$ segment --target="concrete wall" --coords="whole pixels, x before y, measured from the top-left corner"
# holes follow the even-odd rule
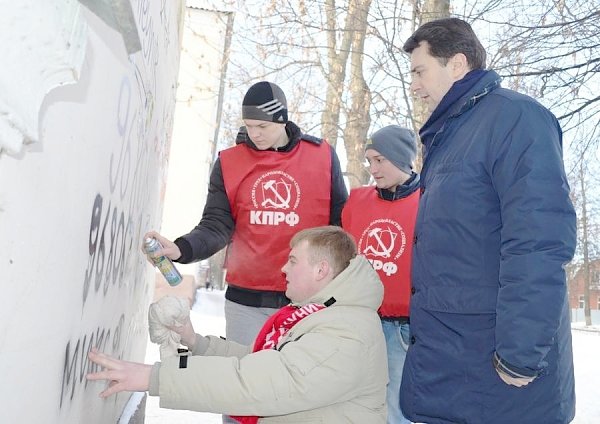
[[[0,52],[12,52],[11,67],[17,74],[0,73],[0,80],[11,84],[0,85],[0,217],[0,423],[89,424],[117,423],[130,394],[122,394],[104,401],[97,396],[105,384],[87,382],[84,375],[91,369],[85,355],[92,346],[125,359],[143,361],[147,337],[147,307],[153,293],[155,273],[139,250],[144,231],[160,226],[172,129],[183,9],[180,1],[106,0],[90,2],[99,8],[93,12],[73,1],[2,1],[2,18],[38,38],[14,49],[20,38],[0,38]],[[63,33],[69,60],[60,66],[44,62],[46,56],[58,56],[58,50],[48,50],[48,41]],[[131,33],[123,23],[123,14],[111,22],[110,11],[130,12],[137,29],[138,51]],[[83,61],[79,64],[72,50],[74,40],[83,51]],[[48,76],[59,69],[63,73],[48,84]],[[68,25],[50,18],[74,17]],[[68,5],[68,15],[59,9]],[[73,28],[85,39],[78,39]]]

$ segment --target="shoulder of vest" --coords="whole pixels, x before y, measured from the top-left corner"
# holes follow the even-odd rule
[[[350,192],[354,192],[352,191],[359,192],[366,192],[377,191],[377,187],[374,185],[360,185],[362,186],[355,187],[350,190]]]
[[[219,156],[226,154],[226,155],[231,153],[240,151],[241,149],[245,149],[250,147],[244,143],[240,143],[223,149],[218,152]]]
[[[376,186],[369,185],[365,185],[363,186],[355,187],[350,190],[350,195],[354,194],[355,196],[362,195],[375,195],[375,197],[379,197],[379,194],[377,190]]]
[[[304,134],[301,136],[301,140],[304,141],[310,142],[310,143],[318,145],[322,144],[324,140],[315,136],[313,136],[308,134]]]

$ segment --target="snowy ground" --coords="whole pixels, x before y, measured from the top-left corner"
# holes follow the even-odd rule
[[[594,331],[585,331],[580,325],[573,325],[573,339],[576,385],[577,407],[577,414],[572,424],[596,424],[600,422],[600,327]],[[224,291],[207,291],[201,288],[197,294],[197,299],[191,313],[191,317],[194,327],[199,334],[225,335],[225,325],[223,315]],[[218,424],[222,423],[220,415],[187,411],[178,411],[159,408],[158,397],[147,397],[145,424]],[[159,360],[158,346],[148,341],[148,348],[146,356],[146,363],[153,363]]]
[[[190,315],[193,325],[197,333],[205,335],[210,335],[225,336],[225,322],[223,314],[224,296],[224,291],[207,291],[203,289],[199,289],[196,296],[196,302],[191,310]],[[159,407],[159,397],[147,396],[146,407],[145,424],[222,424],[221,415],[188,411],[184,411],[165,409]],[[158,345],[154,344],[148,340],[148,346],[145,363],[153,363],[160,360]]]

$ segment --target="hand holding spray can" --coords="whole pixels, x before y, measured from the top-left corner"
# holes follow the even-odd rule
[[[169,285],[174,286],[178,285],[182,280],[182,276],[169,258],[163,255],[157,257],[153,255],[162,247],[159,241],[154,238],[149,237],[144,239],[144,249],[150,259],[153,263],[161,272],[169,284]]]

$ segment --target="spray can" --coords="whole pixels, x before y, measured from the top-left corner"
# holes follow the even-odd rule
[[[155,258],[154,253],[159,250],[162,246],[159,241],[154,238],[149,237],[144,240],[144,249],[153,263],[161,272],[169,284],[169,285],[174,286],[178,285],[182,280],[182,276],[169,258],[163,255]]]

